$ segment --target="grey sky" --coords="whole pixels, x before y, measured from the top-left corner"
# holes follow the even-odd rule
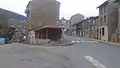
[[[60,17],[64,17],[68,19],[73,15],[77,13],[80,13],[84,15],[85,17],[94,16],[98,15],[98,12],[96,8],[98,6],[106,0],[59,0],[57,1],[61,2]],[[2,8],[13,11],[14,12],[16,12],[20,14],[25,15],[24,11],[26,7],[27,3],[31,0],[1,0],[0,3],[0,8]]]

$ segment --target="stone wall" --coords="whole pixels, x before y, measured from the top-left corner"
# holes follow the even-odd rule
[[[50,40],[48,39],[36,39],[36,44],[40,45],[44,44],[42,45],[50,43]]]
[[[111,36],[115,33],[117,28],[118,28],[118,8],[116,8],[116,4],[112,3],[113,4],[109,4],[107,8],[108,22],[108,37],[110,41]]]
[[[39,27],[45,25],[55,25],[57,22],[59,18],[59,13],[60,3],[55,0],[32,0],[31,3],[28,8],[29,11],[28,16],[28,20],[30,28],[34,28]]]

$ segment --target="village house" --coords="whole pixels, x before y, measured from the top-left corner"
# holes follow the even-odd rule
[[[98,18],[96,17],[92,17],[88,18],[77,23],[76,26],[76,32],[77,36],[84,37],[92,38],[92,37],[96,35],[92,35],[92,33],[96,34],[92,31],[94,30],[93,27],[94,26],[95,28],[95,25],[92,24],[96,21],[93,21]]]
[[[28,20],[29,32],[29,41],[30,39],[29,43],[32,44],[37,44],[46,43],[50,41],[50,40],[55,41],[56,41],[61,38],[62,31],[60,27],[58,25],[57,27],[57,22],[59,19],[59,13],[60,3],[58,1],[54,0],[33,0],[29,2],[26,9],[25,14],[26,12]]]
[[[117,28],[118,22],[118,9],[116,8],[116,4],[112,2],[114,1],[111,0],[107,0],[109,1],[106,1],[102,4],[99,6],[98,5],[99,10],[99,14],[100,24],[99,28],[100,32],[100,39],[105,41],[109,41],[113,38],[111,38],[113,34],[114,33],[115,33]]]
[[[108,0],[106,1],[96,8],[99,8],[99,16],[95,17],[91,17],[77,23],[76,26],[76,35],[78,36],[91,38],[95,39],[99,39],[105,41],[107,41],[120,42],[120,1],[118,0]]]
[[[99,17],[100,16],[95,16],[97,17],[94,17],[92,22],[91,25],[91,30],[90,34],[91,32],[91,37],[89,38],[97,39],[101,38],[100,37],[99,24],[100,26]]]
[[[114,42],[120,42],[120,0],[113,0],[112,2],[117,5],[115,6],[118,11],[118,17],[117,15],[118,20],[116,21],[118,21],[118,25],[115,33],[114,32],[111,38],[111,41]]]
[[[72,16],[69,21],[70,29],[70,35],[76,36],[76,24],[81,21],[84,20],[84,16],[80,14],[76,14]]]

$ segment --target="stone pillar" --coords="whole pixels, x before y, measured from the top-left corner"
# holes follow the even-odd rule
[[[43,30],[41,30],[41,39],[43,39]]]
[[[48,39],[48,29],[46,29],[46,39]]]

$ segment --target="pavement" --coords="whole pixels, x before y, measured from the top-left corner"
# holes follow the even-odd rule
[[[120,46],[120,43],[111,42],[109,41],[105,41],[96,39],[88,38],[84,38],[92,41],[94,41],[102,43],[110,45],[108,44],[112,45],[115,45]]]
[[[16,43],[5,45],[0,45],[0,64],[0,68],[120,68],[120,46],[115,46],[112,44],[100,43],[102,42],[95,41],[91,39],[75,37],[69,37],[70,40],[75,42],[74,43],[72,46],[41,46],[31,45]]]
[[[98,43],[98,42],[106,44],[115,45],[120,46],[120,43],[118,43],[106,41],[95,39],[82,37],[72,36],[68,36],[64,34],[63,35],[65,39],[67,39],[73,43],[78,42],[76,43],[85,42],[84,40],[87,40],[87,42],[94,42]]]

